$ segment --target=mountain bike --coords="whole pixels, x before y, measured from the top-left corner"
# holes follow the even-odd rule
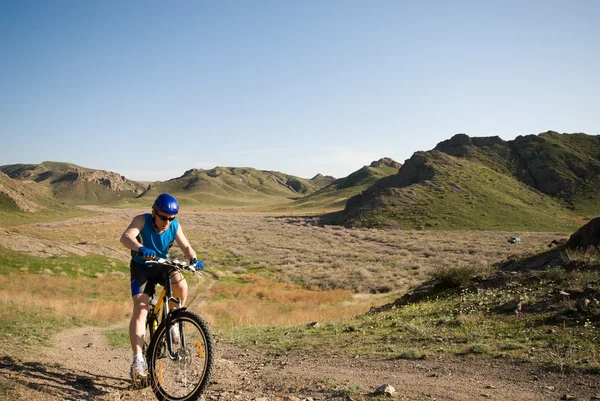
[[[142,387],[150,386],[159,401],[185,401],[198,400],[207,387],[213,370],[214,358],[214,341],[206,323],[200,316],[181,306],[181,299],[173,297],[171,279],[171,274],[176,271],[187,270],[198,276],[202,275],[194,267],[178,260],[164,259],[158,259],[154,262],[170,267],[165,273],[166,285],[159,296],[152,298],[147,316],[143,350],[148,367],[147,378],[138,384]],[[176,303],[180,307],[169,311],[169,301]],[[179,342],[174,341],[172,329],[179,335]]]

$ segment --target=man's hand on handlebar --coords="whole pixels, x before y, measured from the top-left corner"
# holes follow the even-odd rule
[[[204,270],[204,264],[200,261],[195,258],[192,258],[190,261],[190,265],[194,267],[195,269],[200,270]]]
[[[138,250],[139,253],[142,258],[147,259],[156,259],[157,254],[156,253],[154,250],[141,246]]]

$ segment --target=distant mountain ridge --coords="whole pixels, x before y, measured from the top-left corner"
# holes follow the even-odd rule
[[[182,176],[165,181],[152,183],[142,196],[153,196],[162,192],[178,193],[200,202],[206,202],[209,197],[215,202],[219,200],[226,202],[246,202],[252,199],[265,198],[280,198],[289,199],[315,192],[323,186],[328,184],[331,180],[324,177],[319,177],[309,180],[274,171],[267,171],[244,167],[216,167],[210,170],[198,169],[191,169],[185,172]]]
[[[319,175],[309,180],[278,172],[257,170],[252,168],[218,167],[209,170],[197,169],[190,169],[181,176],[165,181],[158,181],[147,184],[140,183],[113,172],[92,169],[65,162],[47,162],[37,164],[16,164],[0,166],[0,170],[11,178],[23,182],[32,181],[48,187],[52,196],[65,202],[73,204],[92,203],[108,204],[125,199],[144,198],[162,192],[170,192],[186,196],[190,199],[204,202],[208,199],[235,203],[243,198],[281,198],[290,199],[312,193],[334,181],[334,177]]]
[[[497,137],[471,137],[461,133],[439,143],[431,151],[418,151],[402,165],[387,157],[371,162],[345,177],[337,179],[319,174],[308,180],[275,171],[268,171],[245,167],[216,167],[212,169],[190,169],[181,176],[168,180],[142,184],[112,172],[91,169],[68,163],[52,162],[0,166],[0,171],[9,175],[3,180],[35,181],[38,193],[46,191],[53,198],[68,204],[94,203],[147,206],[150,198],[162,192],[173,192],[184,205],[218,209],[242,207],[246,210],[255,211],[323,213],[323,222],[364,227],[395,227],[409,229],[546,230],[550,231],[571,230],[600,213],[600,137],[581,133],[565,134],[550,131],[535,135],[519,136],[509,142]],[[0,189],[0,208],[36,209],[18,198],[19,189],[8,181]]]
[[[184,203],[191,205],[215,207],[228,207],[272,205],[276,211],[279,204],[286,208],[295,203],[300,208],[317,208],[321,209],[342,208],[349,197],[358,193],[382,177],[396,173],[398,163],[389,158],[383,158],[370,164],[376,167],[364,167],[344,179],[337,179],[319,174],[310,179],[305,179],[275,171],[268,171],[245,167],[216,167],[212,169],[189,169],[182,176],[163,181],[157,181],[143,184],[109,171],[91,169],[65,162],[45,162],[38,164],[17,164],[0,166],[0,170],[9,175],[12,179],[24,182],[32,181],[47,188],[50,195],[69,204],[99,203],[104,204],[126,201],[126,204],[148,204],[148,198],[163,192],[173,193]],[[303,199],[310,196],[310,200],[304,203]]]

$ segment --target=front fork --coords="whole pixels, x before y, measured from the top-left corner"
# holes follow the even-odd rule
[[[182,357],[176,352],[174,352],[173,345],[171,329],[172,326],[171,323],[172,314],[169,308],[169,302],[172,301],[178,305],[178,309],[186,309],[181,307],[181,299],[172,297],[172,294],[167,294],[165,298],[165,302],[163,310],[165,322],[166,336],[167,351],[170,359],[177,361]],[[181,325],[175,329],[179,330],[180,338],[180,348],[185,350],[185,337],[182,332],[183,331]]]

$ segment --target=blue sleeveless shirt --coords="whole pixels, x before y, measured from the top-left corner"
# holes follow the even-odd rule
[[[143,246],[156,251],[157,253],[157,258],[168,258],[168,252],[174,241],[179,227],[179,223],[178,220],[173,220],[165,232],[160,234],[154,229],[152,213],[144,213],[145,220],[144,227],[140,232],[141,242]],[[133,259],[135,262],[143,264],[148,262],[136,253]]]

